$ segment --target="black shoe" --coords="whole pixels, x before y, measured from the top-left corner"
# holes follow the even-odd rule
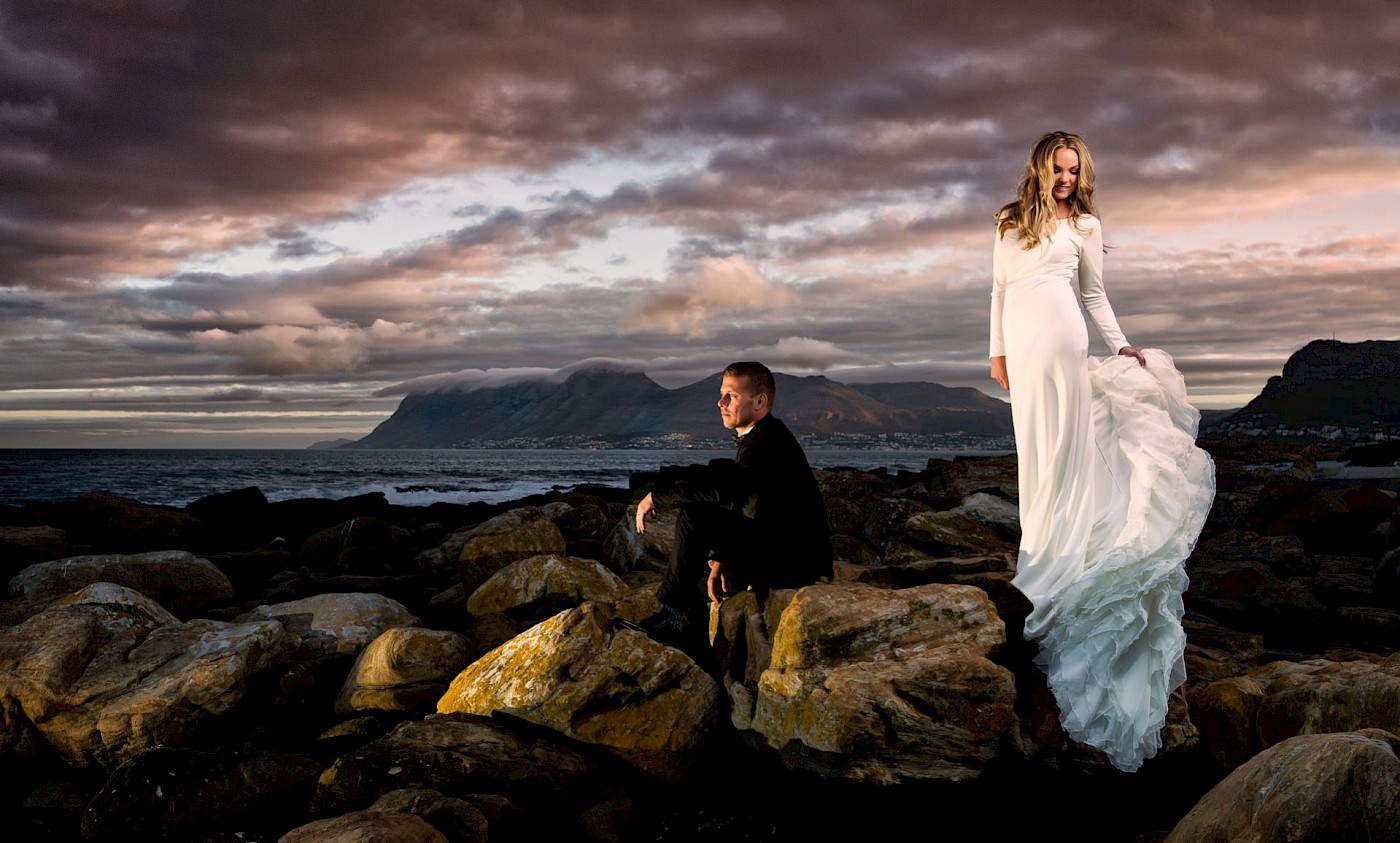
[[[613,622],[614,627],[641,632],[659,643],[669,646],[691,655],[698,643],[706,643],[698,627],[682,612],[670,606],[663,604],[661,609],[639,622],[634,622],[616,617]]]

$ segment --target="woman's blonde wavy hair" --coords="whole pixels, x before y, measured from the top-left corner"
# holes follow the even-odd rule
[[[1042,136],[1031,151],[1024,175],[1018,186],[1016,199],[1001,208],[996,216],[999,237],[1013,229],[1021,239],[1023,249],[1030,250],[1053,233],[1056,215],[1056,203],[1052,195],[1054,156],[1059,149],[1072,148],[1079,156],[1079,172],[1076,188],[1069,198],[1070,213],[1069,220],[1077,226],[1079,217],[1083,215],[1098,215],[1093,203],[1094,170],[1091,156],[1083,139],[1078,135],[1056,130]]]

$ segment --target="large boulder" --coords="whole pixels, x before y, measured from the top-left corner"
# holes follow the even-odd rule
[[[171,548],[197,548],[206,540],[207,530],[201,520],[183,511],[168,507],[151,505],[135,500],[105,493],[80,494],[67,509],[66,531],[76,542],[109,552],[132,553]]]
[[[546,808],[556,816],[570,806],[585,806],[600,791],[600,762],[539,728],[511,729],[505,720],[457,714],[429,716],[397,725],[389,734],[337,759],[319,780],[312,811],[322,815],[364,809],[389,792],[407,788],[429,788],[447,795],[498,794],[528,808]]]
[[[1002,497],[985,492],[978,492],[964,498],[951,512],[989,528],[998,536],[1009,543],[1018,544],[1021,537],[1021,530],[1018,504]]]
[[[1260,635],[1232,630],[1215,623],[1203,616],[1189,615],[1181,622],[1187,638],[1184,656],[1188,682],[1199,683],[1241,675],[1258,664],[1264,650],[1263,639]]]
[[[1342,643],[1372,651],[1384,652],[1393,650],[1400,638],[1400,610],[1369,607],[1342,607],[1336,611],[1337,633]]]
[[[905,531],[909,521],[915,514],[930,513],[934,511],[929,505],[923,502],[906,498],[884,497],[866,503],[861,507],[864,518],[860,528],[859,536],[883,555],[890,546],[895,543]]]
[[[604,556],[618,573],[625,574],[636,571],[658,571],[664,569],[672,551],[677,513],[674,509],[659,510],[648,520],[645,533],[638,534],[635,527],[635,514],[636,508],[635,504],[628,508],[625,515],[614,525],[604,541]]]
[[[541,512],[558,527],[567,542],[599,542],[605,539],[613,524],[601,501],[578,501],[575,505],[565,501],[555,501],[540,508]]]
[[[1253,843],[1257,841],[1288,841],[1292,843],[1395,843],[1400,837],[1400,737],[1376,728],[1356,732],[1304,735],[1291,738],[1254,757],[1210,790],[1174,828],[1165,843]]]
[[[66,533],[61,529],[49,526],[0,526],[0,576],[7,580],[25,567],[34,563],[56,559],[67,555],[69,545]]]
[[[814,476],[825,500],[829,505],[832,500],[849,500],[856,501],[881,497],[891,494],[895,489],[894,484],[885,476],[852,468],[839,468],[815,469]]]
[[[312,822],[287,832],[277,843],[450,843],[449,839],[423,818],[413,814],[370,809]]]
[[[331,525],[343,523],[352,519],[365,517],[388,518],[391,508],[384,493],[373,492],[334,500],[322,498],[297,498],[270,502],[267,506],[265,520],[260,526],[259,535],[265,535],[265,529],[292,547],[298,547],[309,536]]]
[[[389,629],[380,635],[361,651],[336,701],[336,712],[343,714],[370,711],[407,711],[431,706],[447,688],[451,681],[469,662],[470,646],[466,638],[454,632],[404,627]]]
[[[501,569],[472,593],[467,603],[468,611],[477,616],[498,613],[505,614],[522,623],[531,624],[587,601],[592,601],[614,604],[628,592],[627,586],[616,574],[594,561],[552,554],[531,557],[514,562]]]
[[[801,588],[783,612],[773,639],[770,666],[761,676],[752,727],[780,752],[786,765],[828,776],[885,784],[936,779],[963,779],[977,776],[995,758],[1020,751],[1013,674],[985,658],[991,649],[1005,642],[1005,629],[990,600],[980,589],[959,585],[930,585],[896,591],[851,583]]]
[[[368,593],[327,593],[289,602],[260,606],[239,616],[236,620],[242,622],[274,619],[301,637],[302,651],[307,654],[356,654],[382,633],[393,627],[420,626],[420,621],[398,602],[378,594]]]
[[[512,562],[542,554],[564,554],[566,550],[565,540],[559,529],[539,508],[526,506],[514,509],[496,516],[478,525],[453,532],[435,549],[419,556],[419,564],[442,569],[455,563],[465,590],[470,593],[501,569]]]
[[[924,474],[931,489],[939,488],[960,499],[980,491],[991,492],[1009,500],[1018,500],[1018,471],[1016,454],[994,457],[958,457],[951,461],[934,458],[928,461]]]
[[[301,544],[300,553],[302,560],[317,569],[330,568],[364,573],[394,570],[407,554],[413,538],[410,531],[396,527],[382,518],[368,516],[354,518],[311,535]]]
[[[1188,569],[1190,584],[1186,597],[1188,607],[1231,625],[1257,629],[1267,626],[1259,610],[1260,596],[1279,590],[1281,582],[1268,565],[1258,561],[1241,559],[1215,561],[1208,564],[1198,564]]]
[[[178,746],[242,701],[253,677],[280,666],[295,650],[296,637],[272,620],[231,624],[208,620],[181,622],[154,602],[129,588],[98,582],[20,624],[0,632],[0,751],[30,755],[49,747],[71,766],[114,768],[124,760],[158,746]]]
[[[205,834],[250,835],[255,839],[280,832],[303,822],[323,764],[304,755],[180,749],[164,747],[144,752],[119,766],[87,807],[81,823],[85,840],[127,841],[134,839],[203,839]]]
[[[1229,491],[1220,488],[1223,478],[1220,472],[1221,463],[1217,461],[1217,490],[1201,534],[1207,536],[1217,535],[1232,530],[1246,527],[1248,513],[1255,500],[1254,496],[1246,493]]]
[[[902,530],[884,553],[884,562],[888,565],[907,565],[921,560],[934,558],[995,556],[1015,554],[1016,547],[988,527],[956,512],[917,512],[907,519]]]
[[[1333,662],[1322,658],[1300,662],[1277,661],[1250,671],[1247,675],[1218,680],[1191,692],[1192,716],[1201,729],[1206,747],[1223,766],[1235,766],[1259,751],[1296,735],[1378,728],[1400,734],[1400,653],[1383,659]]]
[[[207,558],[229,578],[239,598],[248,599],[263,597],[273,577],[284,572],[297,575],[297,580],[305,579],[300,575],[298,557],[277,543],[267,547],[251,550],[209,554]]]
[[[480,807],[465,799],[450,797],[429,788],[406,788],[387,793],[376,800],[369,810],[383,812],[409,814],[420,817],[444,834],[451,843],[485,843],[489,838],[490,825],[488,816]]]
[[[1246,531],[1232,531],[1199,544],[1185,567],[1191,583],[1185,597],[1187,609],[1204,614],[1231,628],[1261,633],[1300,649],[1319,651],[1331,645],[1337,635],[1337,617],[1314,593],[1316,562],[1305,554],[1301,540],[1292,536],[1262,536]]]
[[[1287,474],[1283,474],[1267,479],[1259,489],[1245,520],[1246,526],[1254,531],[1281,534],[1287,530],[1269,530],[1270,526],[1276,524],[1284,515],[1309,499],[1322,493],[1322,486],[1317,482]]]
[[[1247,676],[1232,676],[1211,682],[1201,687],[1192,687],[1188,693],[1192,718],[1199,731],[1201,742],[1210,756],[1224,769],[1234,769],[1247,761],[1257,753],[1260,743],[1255,733],[1255,727],[1265,695],[1259,684]]]
[[[1378,662],[1364,661],[1334,662],[1320,659],[1299,663],[1280,661],[1269,664],[1252,673],[1250,677],[1264,689],[1265,697],[1259,712],[1257,732],[1265,747],[1299,734],[1351,731],[1373,727],[1400,734],[1400,653]]]
[[[857,582],[895,589],[912,587],[933,583],[954,583],[974,585],[988,591],[1001,610],[1001,591],[1008,597],[1019,592],[1009,586],[1015,570],[1015,559],[1012,554],[936,557],[910,551],[906,546],[898,545],[891,549],[887,564],[861,570],[848,579]]]
[[[751,727],[758,684],[762,674],[770,665],[772,653],[772,634],[777,628],[783,611],[796,593],[796,589],[779,589],[768,593],[766,601],[760,602],[755,591],[743,591],[724,601],[716,610],[712,610],[710,636],[720,666],[719,675],[730,696],[730,716],[737,728],[746,729]]]
[[[1266,565],[1277,576],[1297,576],[1313,573],[1316,567],[1308,555],[1302,540],[1295,536],[1285,535],[1262,535],[1248,530],[1234,529],[1214,536],[1199,543],[1187,561],[1187,568],[1208,567],[1213,563],[1240,560],[1254,561]]]
[[[50,598],[66,595],[97,582],[109,582],[139,591],[177,614],[189,614],[230,599],[234,596],[234,589],[228,578],[209,561],[182,550],[172,550],[125,555],[94,555],[71,557],[30,565],[10,580],[8,588],[12,596]]]
[[[269,517],[270,503],[259,487],[246,487],[240,489],[207,495],[185,505],[184,511],[202,521],[207,527],[211,544],[225,550],[247,550],[262,546],[276,538],[275,526]]]
[[[1263,527],[1262,532],[1273,535],[1287,534],[1299,536],[1312,552],[1354,553],[1372,555],[1383,549],[1383,535],[1376,532],[1377,525],[1387,525],[1397,508],[1396,499],[1372,485],[1363,483],[1343,490],[1320,492],[1307,497]]]
[[[681,774],[718,715],[718,691],[715,681],[685,655],[632,630],[613,630],[611,612],[601,604],[585,603],[541,623],[480,658],[459,675],[437,705],[440,713],[460,712],[486,715],[501,712],[555,729],[569,737],[600,746],[647,773],[672,780]]]

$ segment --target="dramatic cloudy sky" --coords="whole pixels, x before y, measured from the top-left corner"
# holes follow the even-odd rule
[[[1239,406],[1310,339],[1400,339],[1400,6],[1390,0],[1119,0],[1112,2],[881,0],[476,2],[0,0],[0,447],[292,446],[368,432],[414,386],[498,379],[604,358],[642,369],[668,387],[690,382],[738,357],[758,357],[779,370],[851,380],[927,380],[999,391],[985,373],[992,212],[1010,197],[1031,142],[1050,128],[1082,132],[1094,151],[1108,242],[1107,288],[1130,340],[1174,354],[1200,407]]]

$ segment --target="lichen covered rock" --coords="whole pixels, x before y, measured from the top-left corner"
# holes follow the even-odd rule
[[[718,688],[714,680],[685,655],[632,630],[613,630],[611,613],[601,604],[585,603],[539,624],[477,660],[459,675],[437,705],[439,713],[462,712],[484,715],[502,712],[554,729],[573,738],[598,745],[648,773],[669,779],[682,772],[691,754],[717,719]]]
[[[773,639],[770,667],[760,677],[752,725],[782,756],[787,766],[854,780],[885,784],[934,779],[962,779],[978,775],[990,761],[1006,753],[1020,753],[1013,674],[985,658],[990,649],[1004,641],[1004,628],[985,592],[970,586],[932,585],[896,591],[852,584],[810,586],[798,591],[782,614]]]
[[[407,711],[432,706],[447,688],[450,681],[467,665],[470,655],[470,646],[466,638],[458,633],[412,627],[388,629],[375,639],[359,654],[336,701],[336,712],[343,714],[371,711]]]
[[[46,745],[72,766],[113,768],[124,760],[160,745],[176,746],[242,700],[252,677],[284,662],[295,650],[297,637],[272,620],[233,624],[209,620],[179,621],[148,598],[123,587],[99,583],[0,634],[0,750],[31,754]]]

